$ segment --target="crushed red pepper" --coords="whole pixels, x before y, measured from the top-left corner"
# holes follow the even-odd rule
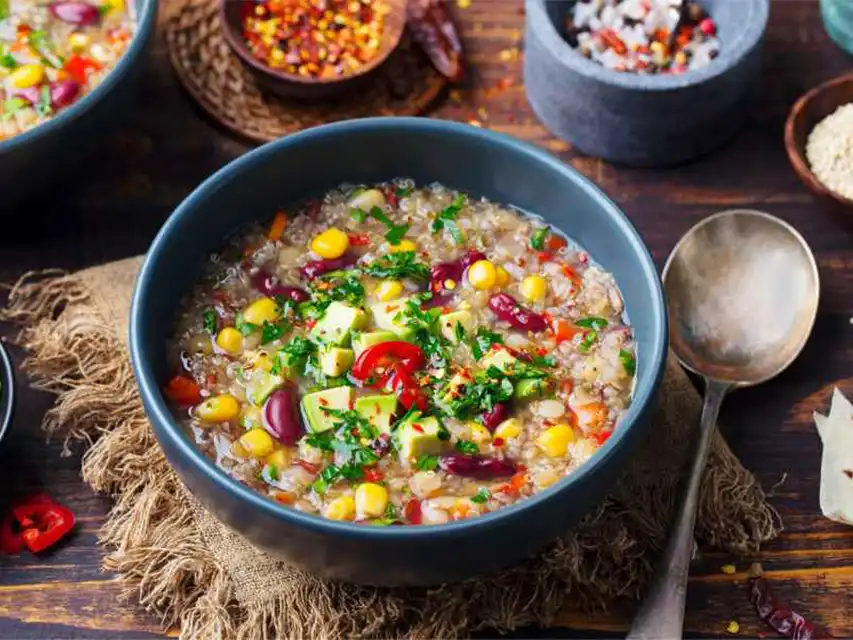
[[[761,620],[768,626],[784,636],[797,640],[823,639],[833,637],[825,627],[808,621],[805,616],[795,611],[775,598],[769,583],[763,576],[761,566],[756,564],[750,569],[750,601],[754,606]]]
[[[304,77],[334,78],[352,74],[369,62],[378,54],[388,8],[384,3],[373,0],[269,0],[259,2],[243,0],[243,37],[252,55],[269,67]]]

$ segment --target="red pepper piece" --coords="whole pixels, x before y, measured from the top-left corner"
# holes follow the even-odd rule
[[[0,524],[0,552],[10,555],[15,555],[21,552],[24,547],[24,542],[21,536],[20,527],[12,514],[8,513]]]
[[[349,242],[351,246],[365,246],[370,244],[370,238],[368,234],[349,234]]]
[[[795,640],[804,640],[828,638],[833,637],[826,628],[809,621],[801,614],[791,609],[776,599],[767,580],[759,574],[750,578],[750,600],[762,621],[777,632]]]
[[[412,524],[421,524],[422,518],[421,504],[419,500],[412,498],[406,504],[404,508],[404,517]]]
[[[423,392],[408,372],[401,370],[399,367],[395,369],[391,379],[391,387],[397,396],[399,401],[407,410],[414,405],[422,411],[426,410],[428,406],[427,399]]]
[[[365,381],[369,378],[386,373],[385,382],[389,379],[388,374],[392,369],[398,373],[410,374],[423,366],[425,362],[424,352],[417,346],[407,342],[399,341],[391,341],[373,345],[362,352],[356,360],[352,369],[352,376],[359,381]]]
[[[74,80],[84,86],[87,81],[87,72],[90,70],[98,70],[102,67],[98,62],[85,56],[73,55],[64,62],[63,70]]]
[[[443,75],[455,83],[464,77],[464,66],[462,60],[462,45],[456,28],[445,8],[443,0],[409,0],[407,7],[407,25],[417,43],[425,52],[434,66]]]
[[[11,513],[22,529],[20,536],[23,542],[31,552],[36,553],[43,551],[53,546],[73,529],[75,524],[75,518],[72,512],[67,508],[54,502],[44,494],[38,494],[16,502],[12,507]]]
[[[198,404],[202,401],[201,388],[195,381],[185,376],[177,375],[169,381],[164,390],[165,395],[173,401],[182,406],[192,406]]]

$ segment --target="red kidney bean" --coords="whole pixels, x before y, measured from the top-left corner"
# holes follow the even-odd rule
[[[296,385],[289,384],[284,387],[273,392],[266,401],[263,410],[263,426],[273,436],[285,445],[293,446],[305,432],[299,415]]]
[[[536,333],[544,331],[547,327],[547,322],[544,317],[521,306],[517,302],[513,297],[505,293],[501,293],[492,296],[489,301],[489,309],[502,320],[508,322],[515,328],[524,331],[530,331]]]
[[[439,459],[439,466],[450,474],[484,480],[488,480],[506,476],[512,476],[516,471],[516,464],[508,459],[489,458],[477,455],[469,455],[458,453],[443,454]]]
[[[13,91],[13,95],[26,101],[33,105],[39,103],[41,99],[41,88],[37,86],[35,86],[22,89],[16,89]]]
[[[377,456],[382,457],[390,451],[391,445],[391,439],[390,435],[383,433],[372,443],[371,448]]]
[[[306,301],[310,298],[309,294],[302,289],[298,287],[281,284],[276,277],[264,271],[261,271],[252,278],[252,285],[265,295],[271,297],[278,296],[295,301],[297,303]]]
[[[507,407],[502,403],[496,403],[492,409],[492,410],[482,414],[481,418],[485,427],[491,431],[494,431],[497,427],[499,425],[507,419],[508,413]]]
[[[81,86],[79,83],[73,80],[64,80],[51,83],[50,90],[51,107],[57,109],[68,106],[74,102],[80,92]]]
[[[432,266],[431,271],[431,290],[437,291],[444,289],[444,282],[449,279],[458,282],[461,280],[462,272],[461,264],[457,261],[451,262],[440,263]]]
[[[76,0],[70,0],[51,4],[49,8],[52,14],[60,20],[70,24],[82,26],[93,25],[99,22],[100,16],[96,7],[88,3]]]
[[[347,253],[341,257],[336,259],[323,259],[308,262],[301,270],[303,277],[308,280],[312,280],[323,274],[352,266],[357,262],[358,258],[355,254]]]

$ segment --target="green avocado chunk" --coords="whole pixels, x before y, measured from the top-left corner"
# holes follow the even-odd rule
[[[498,347],[491,350],[481,359],[479,365],[482,369],[487,370],[493,366],[499,369],[502,373],[506,374],[510,372],[517,362],[517,358],[504,348]]]
[[[364,350],[372,346],[385,342],[395,341],[401,339],[396,335],[389,331],[374,331],[361,333],[353,337],[352,344],[356,357]]]
[[[376,329],[390,332],[396,335],[398,339],[407,340],[411,338],[414,332],[408,327],[402,321],[395,319],[398,314],[405,311],[408,298],[402,298],[389,302],[381,302],[372,304],[369,308],[373,318],[373,322]]]
[[[554,381],[550,378],[537,378],[535,379],[524,379],[520,380],[515,384],[514,397],[520,400],[539,398],[551,395],[554,391]]]
[[[438,455],[450,449],[450,435],[436,417],[422,417],[418,415],[414,415],[398,426],[395,432],[397,448],[401,461],[409,460],[424,455]]]
[[[468,311],[462,310],[442,315],[439,320],[442,335],[453,344],[457,344],[459,341],[457,335],[457,325],[461,324],[465,331],[466,335],[471,333],[474,323],[473,315]]]
[[[364,328],[367,323],[367,316],[364,310],[336,301],[330,304],[321,320],[315,325],[310,334],[311,339],[318,343],[336,346],[345,346],[349,341],[352,331]]]
[[[328,409],[341,410],[349,410],[352,404],[354,391],[352,387],[346,386],[341,386],[306,394],[302,399],[302,410],[308,430],[315,433],[326,431],[334,427],[340,421],[328,413]]]
[[[354,354],[353,350],[339,347],[332,347],[320,354],[319,360],[321,371],[327,376],[334,377],[338,377],[344,374],[354,362]]]
[[[358,398],[355,403],[355,409],[359,414],[370,422],[372,426],[382,433],[390,434],[391,430],[391,421],[397,409],[397,398],[392,395],[372,395]]]

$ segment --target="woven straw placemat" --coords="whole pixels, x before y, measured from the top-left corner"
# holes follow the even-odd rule
[[[399,47],[357,92],[346,95],[335,101],[326,100],[316,103],[289,101],[263,92],[222,36],[218,0],[168,0],[163,30],[170,60],[182,85],[210,117],[233,132],[255,141],[266,142],[297,131],[329,122],[373,116],[409,116],[421,114],[437,99],[446,85],[446,79],[433,68],[425,55],[405,32]]]

